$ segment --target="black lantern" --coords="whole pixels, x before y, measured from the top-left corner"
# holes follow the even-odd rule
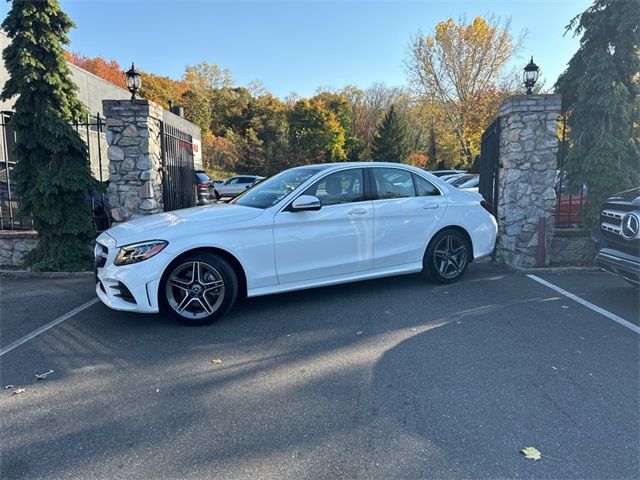
[[[533,62],[533,58],[532,56],[530,62],[525,66],[523,74],[523,81],[526,88],[526,95],[532,95],[532,90],[538,78],[539,72],[539,67]]]
[[[141,85],[141,77],[140,73],[136,69],[133,62],[131,67],[126,73],[126,83],[128,90],[132,93],[131,100],[134,100],[136,93],[139,89]]]

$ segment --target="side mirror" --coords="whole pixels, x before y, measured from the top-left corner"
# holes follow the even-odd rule
[[[290,209],[292,212],[307,211],[316,211],[321,209],[321,201],[317,197],[309,195],[301,195],[295,199],[291,205]]]

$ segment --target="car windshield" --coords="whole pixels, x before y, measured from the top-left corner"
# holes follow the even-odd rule
[[[196,176],[198,183],[208,183],[211,181],[210,180],[206,173],[202,172],[196,172]]]
[[[230,203],[250,207],[265,209],[270,207],[276,204],[287,195],[318,172],[320,170],[309,168],[295,168],[280,173],[274,176],[262,181],[243,193]]]
[[[465,182],[460,185],[456,185],[457,187],[462,189],[466,188],[470,188],[477,187],[479,183],[479,179],[480,178],[476,177]]]

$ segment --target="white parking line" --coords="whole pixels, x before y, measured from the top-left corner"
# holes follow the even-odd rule
[[[78,313],[88,308],[98,302],[98,297],[91,300],[48,323],[12,343],[7,346],[0,349],[0,356],[5,354],[41,334],[59,324],[72,317]]]
[[[640,334],[640,327],[616,315],[573,294],[532,274],[526,276],[537,282],[548,287],[561,294],[594,311],[601,314],[636,333]]]

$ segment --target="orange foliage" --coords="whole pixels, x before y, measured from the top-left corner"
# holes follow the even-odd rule
[[[187,84],[183,81],[177,81],[170,78],[148,73],[142,71],[141,76],[142,84],[139,92],[140,96],[159,104],[164,108],[168,108],[168,103],[171,99],[175,104],[180,104],[182,95],[187,91]]]
[[[423,168],[423,169],[427,168],[429,162],[429,158],[425,154],[414,152],[409,155],[408,159],[408,163],[419,168]]]
[[[99,77],[122,88],[126,88],[124,73],[118,63],[114,60],[107,61],[103,57],[99,56],[92,58],[83,55],[77,52],[66,52],[66,60],[70,63],[90,72]]]

